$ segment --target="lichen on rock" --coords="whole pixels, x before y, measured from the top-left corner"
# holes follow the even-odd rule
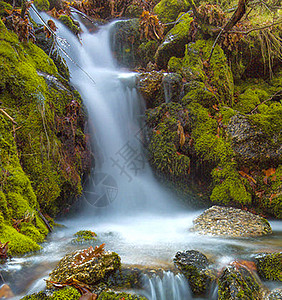
[[[68,254],[62,258],[55,268],[50,274],[49,280],[52,281],[64,283],[69,279],[74,279],[79,281],[90,286],[94,286],[102,281],[107,279],[108,276],[116,272],[120,267],[120,257],[116,253],[112,252],[106,252],[100,256],[96,256],[92,257],[89,255],[84,257],[84,250],[79,250]],[[52,285],[48,283],[47,287],[51,289]],[[77,257],[83,258],[78,261]]]
[[[191,230],[203,234],[218,236],[233,237],[253,237],[266,235],[272,233],[271,227],[267,220],[261,217],[240,209],[229,207],[212,206],[212,207],[203,212],[200,216],[193,220],[193,226]]]

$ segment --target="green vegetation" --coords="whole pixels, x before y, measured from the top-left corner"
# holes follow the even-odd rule
[[[82,192],[81,177],[83,171],[81,155],[86,149],[86,141],[82,129],[80,106],[81,100],[78,94],[74,92],[66,82],[57,79],[58,71],[52,60],[39,48],[31,43],[20,43],[16,35],[7,29],[0,19],[0,101],[5,113],[0,112],[0,196],[1,216],[4,220],[5,226],[1,228],[0,237],[0,242],[11,241],[9,249],[11,254],[19,254],[40,249],[39,243],[43,241],[48,231],[44,223],[39,216],[37,210],[41,209],[52,216],[56,215],[66,204],[71,199]],[[75,114],[68,122],[69,114]]]
[[[29,295],[22,298],[20,299],[23,300],[78,300],[81,296],[77,289],[70,287],[66,287],[64,288],[63,288],[53,292],[50,296],[43,292],[41,292],[34,294]]]
[[[59,18],[60,21],[70,29],[73,33],[78,34],[80,32],[80,28],[76,25],[72,19],[72,18],[67,15],[61,15]]]
[[[278,253],[264,254],[261,254],[255,257],[258,274],[263,280],[271,280],[282,281],[282,252]]]
[[[154,11],[163,24],[175,21],[180,12],[186,12],[188,9],[188,1],[184,0],[162,0],[154,7]]]
[[[98,300],[118,300],[122,299],[127,300],[146,300],[146,298],[144,297],[132,294],[124,293],[125,292],[121,293],[107,292],[103,292],[99,295]]]
[[[89,230],[81,230],[74,234],[75,239],[74,237],[71,242],[74,244],[78,244],[91,243],[94,241],[96,241],[97,237],[96,233],[93,232]]]
[[[34,3],[34,4],[38,10],[43,11],[47,11],[49,10],[50,4],[48,0],[35,0]]]

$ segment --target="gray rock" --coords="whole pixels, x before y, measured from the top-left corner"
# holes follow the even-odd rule
[[[203,212],[200,216],[193,220],[193,226],[191,230],[202,234],[218,236],[235,237],[247,237],[260,236],[272,233],[271,227],[267,220],[261,217],[246,211],[239,209],[228,207],[212,206],[212,207]]]
[[[238,160],[242,163],[246,165],[251,165],[258,164],[262,165],[266,163],[272,163],[280,161],[282,156],[282,146],[280,143],[276,143],[277,137],[273,136],[269,136],[264,132],[260,129],[251,124],[250,120],[245,116],[239,114],[232,117],[228,125],[227,130],[231,138],[232,143],[232,147],[236,154]]]
[[[184,274],[188,281],[193,294],[198,295],[204,295],[210,288],[211,284],[216,278],[215,274],[213,270],[209,268],[210,263],[205,255],[198,251],[192,250],[188,250],[183,252],[177,252],[174,258],[174,263],[180,272]]]

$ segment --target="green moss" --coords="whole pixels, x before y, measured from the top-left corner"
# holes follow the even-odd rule
[[[282,281],[282,253],[280,252],[281,253],[262,254],[255,257],[256,261],[257,271],[260,277],[264,280],[271,280]]]
[[[67,288],[61,289],[59,290],[54,292],[50,298],[50,300],[76,300],[80,298],[81,296],[77,289],[70,287],[71,288]]]
[[[252,124],[256,126],[257,128],[262,130],[265,134],[273,138],[277,135],[278,140],[277,142],[281,143],[282,141],[281,133],[282,131],[282,124],[280,121],[282,117],[282,107],[281,103],[277,102],[272,102],[269,106],[265,107],[263,111],[259,114],[255,114],[250,116],[249,119],[251,120]]]
[[[161,174],[174,178],[174,180],[184,178],[188,175],[190,166],[190,161],[189,157],[178,152],[181,148],[180,141],[180,137],[178,131],[178,124],[181,124],[177,114],[182,110],[181,104],[172,103],[167,104],[163,104],[159,107],[147,113],[147,121],[151,126],[155,128],[150,141],[149,149],[151,156],[150,160],[154,168]],[[161,120],[165,112],[168,117]]]
[[[11,4],[8,3],[4,1],[0,1],[0,17],[4,16],[8,14],[5,10],[11,10],[13,9]]]
[[[65,287],[65,288],[55,291],[49,296],[45,295],[47,294],[43,292],[41,292],[34,294],[29,295],[22,298],[20,299],[23,300],[78,300],[81,296],[81,295],[78,291],[78,290],[72,287]]]
[[[127,300],[146,300],[147,298],[133,294],[123,293],[125,292],[121,293],[107,292],[103,292],[99,295],[98,300],[118,300],[122,299]]]
[[[162,0],[154,7],[154,11],[158,16],[162,23],[169,23],[175,21],[180,12],[185,12],[188,10],[189,4],[188,6],[188,1],[184,0]]]
[[[96,233],[93,232],[89,230],[81,230],[74,234],[74,237],[77,237],[71,240],[73,241],[70,241],[74,244],[80,244],[87,243],[91,242],[96,241],[97,237]]]
[[[47,11],[49,10],[50,4],[48,0],[35,0],[34,3],[34,4],[38,10],[43,11]]]
[[[17,122],[17,132],[13,132],[13,124],[5,115],[0,112],[0,206],[2,214],[7,224],[12,224],[12,218],[16,220],[25,220],[19,224],[19,241],[26,243],[23,233],[31,242],[31,249],[24,246],[21,250],[18,242],[15,250],[12,246],[13,253],[23,253],[23,249],[30,251],[40,248],[37,244],[36,248],[34,242],[42,242],[48,231],[45,224],[40,218],[36,210],[40,208],[49,214],[54,216],[59,211],[60,207],[65,207],[70,200],[81,192],[81,175],[83,171],[81,153],[85,144],[84,137],[79,124],[83,124],[80,119],[80,110],[76,111],[77,120],[69,122],[66,118],[67,113],[72,113],[67,110],[70,103],[74,101],[79,108],[81,100],[78,94],[74,93],[66,82],[55,77],[58,73],[53,61],[38,47],[29,43],[20,43],[16,35],[7,29],[0,20],[0,101],[8,114]],[[27,221],[28,215],[34,215],[32,221]],[[48,77],[45,73],[52,75],[52,80]],[[79,135],[79,142],[75,137]],[[67,147],[64,146],[67,140]]]
[[[239,205],[247,205],[251,204],[252,200],[251,194],[247,191],[245,186],[247,182],[240,176],[235,168],[234,164],[228,164],[219,166],[212,171],[213,182],[215,186],[212,191],[210,198],[212,202],[221,204],[238,206]]]
[[[189,35],[190,25],[193,20],[194,19],[188,15],[190,14],[179,15],[179,22],[169,31],[165,37],[163,42],[159,47],[156,53],[155,58],[157,65],[163,68],[165,68],[169,60],[172,56],[179,57],[183,57],[185,52],[185,46],[191,39]]]
[[[168,71],[170,72],[177,73],[181,74],[182,64],[182,60],[181,58],[177,58],[173,56],[173,57],[170,58],[168,64]]]
[[[138,48],[139,56],[142,57],[142,64],[145,68],[146,67],[148,63],[154,61],[154,56],[156,51],[158,47],[158,45],[157,41],[151,40],[153,41],[147,41],[142,43]]]
[[[238,103],[233,107],[237,110],[243,113],[249,113],[259,105],[262,101],[266,100],[269,96],[269,95],[266,91],[259,88],[251,87],[244,92],[245,93],[240,94],[238,98]]]
[[[29,237],[34,241],[38,243],[42,243],[44,240],[47,233],[48,232],[44,232],[43,235],[33,224],[29,223],[22,223],[19,227],[20,229],[20,233],[24,234],[24,235]]]
[[[220,102],[217,95],[212,92],[203,82],[193,81],[191,82],[186,84],[185,88],[186,94],[183,98],[182,101],[183,103],[187,104],[191,102],[197,102],[203,106],[204,107],[210,108],[214,105],[219,103]]]
[[[31,62],[36,69],[37,70],[39,70],[48,74],[55,75],[59,72],[58,71],[52,59],[46,57],[44,51],[32,43],[27,43],[24,47],[25,52],[32,57],[32,61]],[[44,57],[46,59],[41,59]]]
[[[28,252],[31,252],[40,250],[41,248],[36,242],[29,237],[22,234],[17,231],[17,230],[10,226],[4,225],[2,230],[0,234],[0,240],[3,244],[4,243],[9,241],[9,254],[14,255],[21,255]]]
[[[226,57],[222,49],[217,45],[214,50],[212,57],[209,63],[207,63],[211,50],[213,44],[212,40],[204,41],[206,40],[199,40],[194,43],[187,44],[184,58],[180,61],[172,57],[169,63],[169,68],[177,72],[185,78],[187,82],[189,82],[192,88],[187,96],[187,98],[196,100],[206,107],[211,106],[218,103],[231,106],[233,102],[234,86],[232,73],[230,68],[228,65]]]
[[[257,300],[262,298],[260,291],[260,287],[258,279],[246,268],[238,267],[240,268],[234,269],[236,267],[228,266],[221,274],[218,280],[218,300],[233,299],[241,299],[248,300],[252,299]]]
[[[60,21],[70,29],[73,33],[77,34],[81,31],[80,30],[78,26],[74,24],[73,20],[67,15],[61,15],[59,18]]]

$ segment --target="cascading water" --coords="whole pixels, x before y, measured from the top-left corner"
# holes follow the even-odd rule
[[[144,290],[143,295],[149,300],[193,300],[189,285],[184,275],[180,274],[175,274],[170,271],[168,271],[163,273],[161,276],[157,275],[150,277],[148,275],[144,275]]]
[[[85,27],[82,40],[83,48],[76,37],[63,27],[59,28],[61,36],[64,36],[71,46],[67,50],[69,54],[81,68],[77,68],[76,64],[70,64],[71,74],[71,81],[80,92],[89,112],[89,118],[94,132],[96,165],[95,170],[86,189],[85,194],[87,201],[95,207],[93,210],[107,212],[121,216],[129,212],[170,212],[173,207],[171,198],[159,185],[154,178],[145,158],[140,141],[140,123],[139,118],[143,112],[143,104],[135,89],[135,73],[123,72],[116,67],[110,49],[110,32],[112,24],[102,27],[95,35],[88,33]]]
[[[96,242],[106,243],[106,248],[119,254],[123,263],[157,266],[171,266],[173,257],[178,250],[197,249],[218,258],[215,263],[220,269],[239,256],[245,257],[256,250],[271,247],[278,248],[277,238],[281,237],[281,222],[273,227],[278,233],[267,238],[237,240],[205,237],[189,231],[193,218],[201,213],[178,209],[173,197],[157,183],[144,157],[140,135],[140,116],[143,112],[143,104],[135,88],[135,74],[120,69],[116,66],[110,50],[110,32],[112,25],[103,26],[96,34],[90,34],[83,26],[82,42],[60,23],[56,23],[59,35],[67,40],[70,46],[66,51],[76,64],[69,62],[72,82],[79,91],[88,109],[90,126],[94,136],[95,154],[95,171],[90,178],[85,190],[85,194],[87,210],[72,219],[62,221],[67,227],[51,234],[41,253],[23,259],[17,257],[7,264],[7,271],[0,272],[12,286],[20,286],[14,290],[17,294],[36,292],[45,286],[44,279],[55,265],[66,253],[76,249],[71,243],[74,233],[83,229],[95,231],[100,239]],[[163,276],[147,278],[146,294],[150,300],[183,299],[192,299],[189,287],[182,276],[167,272]],[[173,296],[166,294],[166,290],[174,291]],[[49,16],[42,14],[47,21]],[[215,298],[210,295],[208,299]]]

